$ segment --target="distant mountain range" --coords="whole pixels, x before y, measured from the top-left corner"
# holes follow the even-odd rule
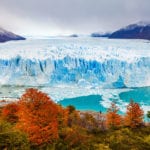
[[[145,39],[150,40],[150,22],[137,22],[139,23],[131,24],[125,27],[111,33],[102,33],[96,32],[91,34],[90,36],[93,37],[106,37],[112,39]],[[25,40],[25,38],[21,36],[17,35],[2,28],[0,28],[0,42],[4,42],[14,40]],[[69,36],[71,37],[78,37],[80,36],[76,34],[72,34],[72,35]]]
[[[94,32],[96,33],[92,33],[91,36],[92,37],[108,37],[112,34],[110,33],[104,33]]]
[[[133,24],[129,25],[124,28],[122,28],[116,31],[111,33],[112,34],[105,33],[107,34],[102,34],[100,33],[101,34],[96,33],[98,34],[93,33],[92,32],[91,37],[106,37],[116,39],[145,39],[150,40],[150,23],[148,22],[140,22]]]
[[[11,32],[5,30],[1,28],[0,29],[0,42],[5,42],[13,40],[25,40],[25,38],[21,36],[15,34]]]
[[[77,34],[73,34],[68,37],[78,37],[78,35]]]

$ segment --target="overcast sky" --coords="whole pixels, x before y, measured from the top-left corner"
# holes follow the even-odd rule
[[[70,34],[75,33],[84,34],[88,34],[92,32],[99,31],[103,32],[108,31],[112,31],[117,29],[128,24],[140,21],[150,21],[150,0],[0,0],[0,26],[4,28],[12,31],[19,34],[34,35],[49,35]]]

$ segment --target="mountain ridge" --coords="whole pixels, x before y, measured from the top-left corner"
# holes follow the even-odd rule
[[[150,40],[150,22],[146,22],[140,21],[140,22],[132,24],[129,25],[114,32],[109,36],[108,37],[108,38],[113,39],[143,39]]]
[[[106,37],[112,39],[143,39],[150,40],[150,22],[148,21],[139,21],[139,22],[131,24],[128,25],[115,31],[111,32],[102,33],[100,32],[95,32],[91,33],[90,37]]]
[[[0,27],[0,43],[14,40],[24,40],[27,39],[19,35],[15,34]]]

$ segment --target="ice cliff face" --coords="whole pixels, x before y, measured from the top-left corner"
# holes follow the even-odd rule
[[[140,51],[139,48],[133,50],[124,48],[125,49],[119,48],[122,46],[114,47],[108,47],[106,49],[105,41],[103,41],[103,47],[98,46],[95,44],[91,46],[87,45],[82,46],[76,45],[58,45],[61,47],[57,47],[49,46],[51,47],[46,49],[41,46],[41,50],[37,49],[31,49],[34,47],[30,46],[31,50],[25,50],[26,46],[21,50],[19,50],[23,47],[17,46],[12,54],[12,49],[8,48],[8,44],[4,47],[0,47],[1,54],[0,61],[0,84],[3,85],[7,84],[16,85],[34,85],[36,86],[41,85],[48,86],[60,84],[75,84],[81,86],[93,86],[91,87],[99,86],[107,88],[137,87],[146,86],[150,86],[150,54],[147,50],[149,46],[146,43],[145,50]],[[133,48],[129,43],[128,47]],[[1,51],[5,49],[6,47],[6,51]]]
[[[146,58],[140,58],[133,62],[128,62],[115,59],[111,59],[103,61],[104,62],[99,62],[95,60],[86,60],[82,58],[74,58],[67,56],[62,59],[54,60],[50,59],[42,60],[38,60],[24,59],[20,57],[13,58],[9,60],[0,60],[0,68],[1,72],[0,77],[0,83],[3,84],[27,85],[50,85],[62,83],[72,84],[77,84],[81,86],[100,86],[108,88],[114,87],[119,88],[127,86],[128,87],[136,87],[143,86],[147,85],[150,73],[150,59],[145,57]]]

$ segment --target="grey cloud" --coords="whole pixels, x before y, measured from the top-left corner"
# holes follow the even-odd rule
[[[81,33],[89,33],[93,31],[104,31],[113,30],[121,27],[130,23],[142,20],[150,20],[150,0],[0,0],[0,13],[4,16],[0,18],[1,23],[4,19],[7,20],[7,14],[11,14],[12,18],[5,22],[12,24],[12,19],[16,24],[12,25],[14,29],[19,27],[21,32],[21,27],[18,26],[23,24],[21,24],[21,20],[28,20],[24,25],[28,27],[25,28],[32,28],[27,24],[29,20],[30,24],[44,28],[50,31],[51,29],[57,30],[57,27],[61,31],[69,31]],[[4,23],[3,27],[6,24]],[[6,14],[6,19],[5,17]]]

